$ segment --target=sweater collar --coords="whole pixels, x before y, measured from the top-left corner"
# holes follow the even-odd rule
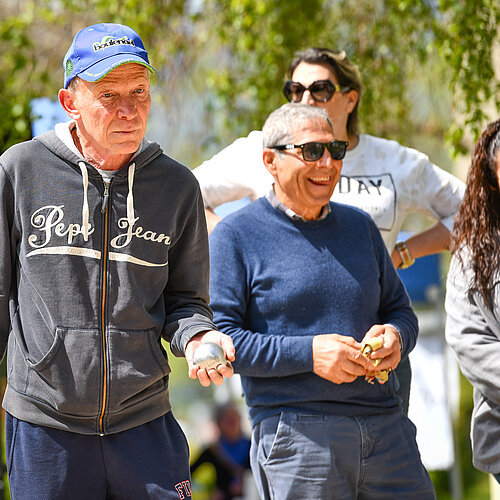
[[[277,209],[284,213],[293,220],[297,220],[305,222],[310,222],[295,212],[290,208],[280,201],[276,194],[274,190],[274,183],[273,185],[267,194],[266,198],[273,208]],[[331,213],[331,209],[330,204],[326,204],[328,205],[323,206],[322,210],[319,216],[315,221],[321,220],[327,217]]]

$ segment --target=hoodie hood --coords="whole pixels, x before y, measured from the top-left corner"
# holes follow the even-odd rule
[[[27,422],[88,434],[108,434],[122,431],[152,420],[170,410],[168,383],[170,367],[160,339],[167,341],[174,355],[183,356],[186,345],[193,336],[215,328],[208,302],[208,243],[202,198],[197,181],[189,169],[163,154],[158,144],[150,143],[106,183],[99,172],[71,149],[52,131],[12,147],[0,157],[0,317],[0,346],[3,352],[8,341],[8,383],[3,407],[14,416]]]
[[[51,131],[36,137],[33,139],[39,141],[48,149],[61,158],[73,163],[76,162],[80,170],[82,177],[83,200],[82,205],[82,220],[81,224],[85,241],[87,241],[90,228],[89,221],[88,192],[88,188],[89,172],[100,175],[95,168],[86,161],[82,156],[71,149],[60,139],[55,131]],[[127,222],[132,225],[134,218],[134,209],[133,182],[136,169],[142,168],[154,159],[163,154],[160,146],[156,143],[143,140],[143,148],[141,152],[133,157],[130,161],[118,170],[113,176],[114,182],[122,182],[126,179],[128,183],[127,206]],[[63,123],[55,126],[68,127],[68,123]]]
[[[77,165],[79,161],[84,161],[88,166],[90,171],[99,176],[101,175],[87,162],[83,159],[81,155],[77,155],[74,151],[70,150],[59,138],[54,131],[50,131],[34,138],[34,140],[39,142],[55,155],[65,161],[73,165]],[[156,142],[144,141],[142,151],[131,159],[129,163],[126,164],[117,171],[114,177],[118,181],[127,179],[126,167],[132,162],[136,163],[135,169],[139,170],[164,153],[161,148]]]

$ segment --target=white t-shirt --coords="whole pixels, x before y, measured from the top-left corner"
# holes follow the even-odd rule
[[[358,207],[371,215],[380,231],[389,252],[393,249],[404,220],[409,213],[422,213],[432,216],[451,231],[453,226],[453,218],[457,212],[466,187],[462,181],[433,164],[426,155],[416,150],[405,147],[394,141],[361,134],[357,146],[347,152],[343,162],[341,178],[332,195],[332,200]],[[192,171],[199,181],[206,206],[213,209],[224,203],[248,197],[253,201],[267,193],[274,180],[263,164],[262,157],[262,131],[253,131],[246,137],[240,138]]]

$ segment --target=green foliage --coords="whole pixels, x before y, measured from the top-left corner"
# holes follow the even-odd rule
[[[63,76],[62,61],[75,33],[85,26],[99,22],[116,22],[130,25],[140,33],[148,49],[152,61],[158,69],[158,79],[162,84],[167,75],[172,78],[180,60],[184,66],[191,67],[197,52],[191,32],[190,17],[187,9],[190,2],[183,0],[158,0],[145,2],[134,0],[119,0],[112,2],[101,0],[62,0],[56,3],[51,0],[22,0],[18,2],[18,9],[9,10],[6,6],[0,14],[0,38],[3,50],[0,56],[0,82],[2,89],[0,96],[0,110],[2,117],[0,124],[0,151],[4,151],[13,144],[31,138],[31,119],[30,104],[33,98],[42,97],[55,98],[58,89],[62,86]]]
[[[473,405],[473,390],[471,385],[467,379],[460,372],[460,394],[459,417],[456,422],[454,430],[456,438],[457,456],[461,473],[464,493],[464,499],[479,500],[483,499],[486,500],[490,498],[489,489],[488,475],[476,469],[472,465],[472,451],[470,437],[470,427]]]
[[[463,137],[467,128],[472,132],[474,142],[484,127],[491,118],[491,114],[485,110],[486,104],[494,105],[496,111],[500,110],[500,85],[493,66],[493,51],[498,41],[498,25],[500,21],[500,5],[497,0],[477,0],[471,1],[441,0],[440,5],[444,23],[436,27],[436,39],[439,52],[447,64],[453,69],[450,85],[454,99],[454,105],[458,115],[465,119],[453,123],[448,132],[449,139],[458,152],[464,152]]]
[[[289,0],[285,2],[278,0],[259,1],[243,0],[206,0],[205,5],[206,23],[214,25],[214,32],[212,36],[219,51],[219,64],[209,71],[207,77],[207,87],[216,95],[214,109],[225,114],[225,127],[230,129],[233,135],[240,134],[252,128],[261,128],[269,112],[284,102],[284,98],[280,92],[284,79],[284,74],[294,52],[305,47],[310,39],[312,32],[323,33],[328,30],[321,0],[311,0],[304,2],[297,0]]]
[[[0,39],[3,47],[8,47],[8,50],[2,50],[0,57],[0,66],[2,70],[0,74],[0,85],[2,89],[0,96],[0,113],[2,117],[0,121],[0,142],[3,150],[20,141],[30,138],[30,101],[33,94],[30,90],[26,91],[26,83],[33,67],[31,54],[32,48],[32,43],[28,36],[26,21],[22,19],[10,19],[9,22],[0,23]],[[44,78],[42,73],[39,77]]]
[[[208,463],[204,463],[195,472],[192,477],[192,485],[193,498],[200,500],[210,500],[216,488],[216,472],[214,466]]]
[[[464,152],[466,132],[471,132],[473,141],[498,107],[498,81],[493,70],[493,49],[498,36],[496,28],[500,13],[500,6],[493,0],[472,0],[432,2],[423,0],[320,0],[309,1],[206,0],[206,23],[212,27],[212,50],[218,50],[219,61],[208,77],[208,86],[216,96],[209,103],[213,112],[222,113],[225,118],[222,129],[231,131],[231,138],[261,126],[269,112],[285,101],[279,92],[287,66],[296,50],[314,46],[343,49],[360,68],[366,88],[360,111],[364,131],[409,142],[424,127],[443,137],[446,133],[455,153]],[[437,87],[445,87],[454,105],[454,116],[438,117],[434,124],[412,122],[411,110],[418,104],[413,93],[415,80],[426,85],[428,94],[435,94]],[[497,107],[488,113],[486,106],[492,102]],[[425,74],[431,67],[434,74]]]
[[[354,62],[359,66],[365,87],[365,92],[359,109],[364,131],[383,136],[404,139],[408,136],[408,132],[415,134],[416,128],[409,119],[413,97],[408,92],[408,88],[418,72],[420,65],[428,58],[430,33],[433,19],[430,9],[425,2],[418,2],[395,0],[380,1],[360,0],[343,0],[339,2],[330,2],[330,25],[338,27],[332,33],[333,42],[336,46],[345,50]]]
[[[493,67],[494,48],[498,42],[497,26],[500,19],[500,4],[495,0],[327,0],[118,0],[111,2],[105,0],[19,0],[0,12],[0,34],[3,50],[0,56],[2,93],[0,103],[3,120],[0,124],[1,150],[30,136],[30,101],[35,97],[54,96],[62,81],[61,61],[74,33],[86,25],[104,21],[129,24],[139,32],[149,50],[152,62],[158,70],[157,79],[164,101],[171,95],[178,101],[187,92],[195,92],[203,104],[200,120],[220,144],[261,126],[270,111],[285,101],[280,91],[287,67],[295,51],[311,46],[343,49],[359,65],[366,88],[360,109],[363,131],[407,141],[425,128],[443,137],[445,133],[455,152],[465,151],[500,107],[499,82]],[[431,123],[414,121],[412,112],[419,104],[415,94],[415,82],[426,85],[429,95],[445,87],[454,112]]]

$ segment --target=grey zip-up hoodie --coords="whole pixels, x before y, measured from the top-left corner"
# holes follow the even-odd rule
[[[7,387],[3,403],[5,410],[24,421],[85,434],[106,434],[118,432],[153,420],[170,410],[168,383],[170,368],[159,338],[169,341],[174,354],[182,357],[187,342],[198,333],[215,328],[208,302],[208,246],[203,204],[198,184],[189,169],[163,154],[158,144],[151,143],[115,174],[108,189],[99,173],[75,154],[51,131],[32,140],[12,147],[0,157],[0,351],[3,355],[7,346]]]

